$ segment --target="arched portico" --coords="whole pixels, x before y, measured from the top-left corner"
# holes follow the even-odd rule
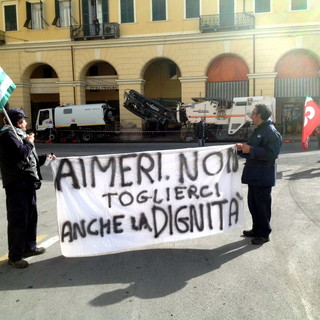
[[[53,67],[48,64],[44,63],[34,63],[27,67],[22,74],[22,83],[18,84],[17,88],[21,90],[20,91],[22,96],[22,103],[21,107],[23,107],[25,111],[30,117],[29,122],[29,128],[33,128],[36,120],[37,114],[39,109],[44,108],[59,106],[60,98],[58,83],[59,78],[56,72]]]
[[[275,81],[275,95],[277,99],[277,118],[281,120],[283,134],[300,134],[302,129],[302,118],[304,102],[307,95],[312,96],[312,98],[316,100],[320,99],[320,61],[318,56],[312,51],[303,49],[294,49],[283,55],[276,64],[275,71],[277,75]]]
[[[235,97],[249,96],[249,78],[248,80],[249,69],[246,63],[242,58],[237,55],[233,54],[223,54],[223,55],[216,57],[209,66],[207,73],[207,85],[206,96],[212,98],[220,100],[231,100]]]

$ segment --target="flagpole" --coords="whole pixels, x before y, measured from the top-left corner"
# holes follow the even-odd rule
[[[11,79],[3,70],[0,65],[0,111],[2,111],[3,112],[5,116],[7,121],[13,130],[16,137],[19,138],[17,133],[6,111],[5,106],[13,90],[15,90],[16,86]]]
[[[11,120],[8,115],[4,107],[2,110],[2,111],[4,114],[6,118],[6,122],[7,120],[12,129],[17,139],[21,139],[18,135],[15,128],[12,123]],[[27,157],[26,159],[27,163],[29,163],[29,159]]]

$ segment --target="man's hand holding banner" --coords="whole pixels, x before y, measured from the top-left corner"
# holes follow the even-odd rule
[[[99,255],[111,252],[171,241],[175,241],[206,236],[227,231],[245,222],[238,158],[233,145],[199,148],[144,152],[125,154],[62,158],[52,162],[56,192],[58,217],[58,224],[62,254],[68,257]]]

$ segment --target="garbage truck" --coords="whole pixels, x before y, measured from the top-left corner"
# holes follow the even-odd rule
[[[40,109],[38,112],[35,126],[37,135],[39,139],[55,141],[66,141],[72,139],[77,139],[83,142],[92,142],[99,138],[110,135],[115,134],[115,121],[113,116],[111,107],[107,104],[99,104],[74,105],[62,106],[58,106],[54,108]]]

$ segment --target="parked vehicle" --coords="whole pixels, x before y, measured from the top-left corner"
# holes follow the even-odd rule
[[[115,122],[112,113],[112,109],[106,104],[89,104],[85,105],[79,105],[59,106],[55,108],[40,109],[37,116],[36,125],[37,136],[41,139],[56,141],[71,139],[78,139],[82,142],[92,142],[101,137],[108,135],[114,134],[115,130]]]
[[[144,120],[145,127],[152,132],[157,131],[166,132],[170,127],[177,129],[187,128],[193,131],[192,127],[200,121],[201,117],[205,117],[206,121],[209,125],[209,131],[216,139],[230,137],[235,137],[247,138],[250,131],[252,110],[256,104],[261,103],[268,105],[272,111],[273,117],[275,123],[276,106],[274,97],[259,96],[253,97],[237,97],[230,101],[214,99],[199,98],[195,98],[193,103],[189,104],[185,104],[179,101],[148,98],[134,90],[130,90],[125,92],[125,98],[124,107],[137,116]],[[65,141],[77,139],[83,142],[92,142],[99,138],[107,136],[114,135],[117,131],[117,124],[112,113],[111,107],[106,104],[95,104],[60,106],[54,108],[40,109],[37,116],[36,125],[37,136],[41,139],[56,141]]]
[[[186,126],[198,123],[202,117],[206,117],[206,121],[210,126],[212,132],[217,135],[224,130],[229,136],[237,134],[248,135],[248,129],[252,123],[251,114],[256,104],[265,104],[269,106],[273,115],[273,120],[275,123],[276,107],[275,97],[258,96],[252,97],[237,97],[230,101],[201,98],[195,98],[194,103],[186,104],[177,101],[173,104],[172,100],[170,105],[162,100],[148,98],[133,90],[131,90],[125,93],[125,98],[124,107],[147,122],[159,122],[162,124],[179,124],[182,126]]]

